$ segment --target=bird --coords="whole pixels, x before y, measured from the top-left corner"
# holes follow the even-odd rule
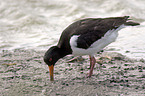
[[[121,17],[116,17],[98,18],[86,18],[76,21],[68,26],[62,33],[59,40],[57,45],[55,46],[53,46],[46,51],[43,58],[45,63],[48,65],[49,69],[50,81],[54,81],[54,66],[55,64],[59,59],[71,54],[75,56],[89,55],[90,61],[90,70],[87,77],[91,77],[92,76],[94,67],[96,62],[95,57],[94,58],[95,53],[99,52],[105,47],[111,43],[115,41],[118,35],[118,31],[125,27],[126,26],[133,26],[140,25],[139,23],[132,21],[129,18],[129,16],[119,16]]]

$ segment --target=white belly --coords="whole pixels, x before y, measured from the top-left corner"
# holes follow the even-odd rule
[[[76,42],[79,36],[80,35],[74,35],[72,38],[71,36],[70,42],[71,48],[73,52],[71,53],[74,55],[93,55],[98,52],[100,51],[105,47],[111,43],[115,41],[118,35],[118,31],[122,28],[124,27],[122,26],[120,27],[116,30],[110,30],[104,35],[105,36],[95,42],[87,49],[77,48],[76,45],[77,47],[77,43]]]

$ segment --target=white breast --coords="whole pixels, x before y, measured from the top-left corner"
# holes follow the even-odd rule
[[[100,51],[105,47],[111,43],[115,41],[118,35],[118,31],[124,27],[124,25],[120,26],[120,27],[116,29],[110,30],[104,35],[105,36],[95,42],[87,49],[77,48],[77,42],[76,42],[78,38],[80,35],[75,35],[71,37],[70,42],[71,48],[73,52],[71,53],[74,55],[93,55],[98,52]]]

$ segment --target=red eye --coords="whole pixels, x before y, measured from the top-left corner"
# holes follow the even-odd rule
[[[50,58],[49,61],[50,63],[52,60],[52,58]]]

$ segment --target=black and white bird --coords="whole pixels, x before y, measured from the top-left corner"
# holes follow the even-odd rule
[[[54,67],[55,63],[61,58],[69,54],[76,55],[89,55],[90,59],[90,71],[88,75],[90,78],[93,72],[93,69],[96,62],[94,55],[96,53],[100,51],[109,44],[115,41],[118,35],[118,31],[126,26],[135,26],[140,24],[135,22],[130,21],[129,16],[125,16],[123,17],[119,17],[101,18],[89,18],[80,20],[75,22],[70,25],[62,32],[61,36],[57,45],[52,47],[45,53],[44,58],[45,63],[49,66],[50,80],[53,81],[54,79],[53,75]]]

